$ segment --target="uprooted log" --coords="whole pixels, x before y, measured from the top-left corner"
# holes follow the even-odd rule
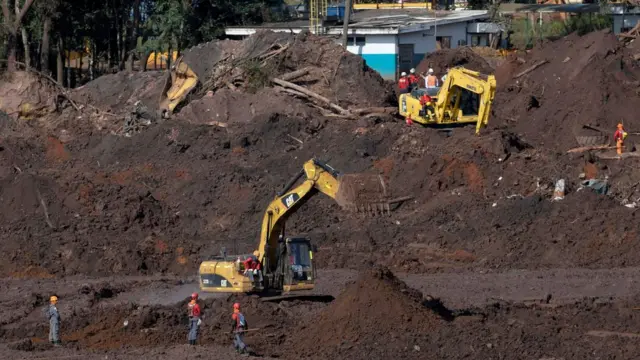
[[[368,108],[365,108],[349,110],[352,114],[363,116],[373,114],[386,114],[384,115],[394,114],[398,112],[398,109],[395,107],[372,107]]]
[[[277,78],[270,79],[274,84],[297,91],[322,102],[329,106],[332,109],[343,115],[349,115],[349,111],[333,103],[328,99],[320,95],[305,88],[287,81],[282,80]]]
[[[586,146],[575,148],[568,150],[567,149],[567,153],[578,153],[595,150],[604,150],[616,148],[615,146],[601,145],[603,146]]]
[[[519,73],[514,76],[514,79],[517,78],[521,77],[533,71],[543,65],[549,62],[547,61],[549,60],[543,60],[535,64],[530,67]]]
[[[310,72],[308,68],[303,68],[305,69],[298,70],[285,74],[282,75],[278,78],[284,81],[291,81],[306,75]]]

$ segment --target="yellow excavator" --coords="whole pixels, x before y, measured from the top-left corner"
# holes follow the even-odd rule
[[[401,116],[424,125],[448,125],[472,123],[476,125],[476,134],[488,124],[491,106],[495,96],[496,88],[495,75],[484,75],[478,72],[466,69],[462,67],[457,67],[449,70],[446,78],[441,87],[437,88],[416,89],[409,93],[399,95],[399,112]]]
[[[199,268],[199,284],[202,292],[233,293],[258,293],[264,296],[281,297],[298,297],[287,293],[313,289],[316,277],[316,269],[313,262],[314,247],[307,237],[285,237],[285,220],[313,195],[320,192],[335,200],[342,208],[358,212],[364,211],[375,214],[390,212],[390,190],[380,175],[358,174],[342,174],[327,164],[317,159],[311,159],[304,163],[302,170],[288,182],[266,209],[263,218],[258,248],[253,254],[235,255],[222,254],[218,257],[202,262]],[[255,275],[245,274],[244,261],[251,256],[260,264],[261,272]],[[301,178],[304,178],[300,185],[294,186]]]

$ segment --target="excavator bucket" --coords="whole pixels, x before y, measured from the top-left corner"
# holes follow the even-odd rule
[[[179,103],[183,101],[191,91],[195,88],[198,83],[199,79],[195,72],[180,57],[167,77],[161,98],[159,107],[161,112],[164,117],[172,113]]]
[[[386,214],[390,214],[390,205],[389,201],[391,195],[390,188],[381,175],[359,174],[344,174],[339,177],[339,186],[336,196],[336,200],[340,206],[347,210],[373,215]]]

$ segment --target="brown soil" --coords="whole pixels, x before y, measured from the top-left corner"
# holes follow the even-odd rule
[[[452,67],[461,66],[471,70],[478,71],[484,74],[493,73],[494,70],[488,62],[483,57],[479,55],[470,48],[466,47],[462,47],[460,48],[439,50],[426,55],[416,68],[416,73],[426,73],[429,68],[433,68],[436,76],[441,77],[445,72],[447,67],[452,68]]]
[[[591,124],[603,128],[608,136],[613,136],[617,123],[623,122],[628,130],[639,126],[634,113],[627,110],[640,106],[640,99],[634,95],[640,78],[640,70],[628,49],[624,48],[608,30],[580,36],[574,34],[554,42],[544,43],[524,57],[525,63],[521,64],[516,58],[497,69],[499,89],[493,109],[496,115],[528,139],[548,148],[553,147],[563,151],[578,145],[574,137],[584,135],[597,135],[600,133],[584,129],[583,125]],[[517,79],[513,76],[544,60],[550,62]]]
[[[433,331],[434,327],[440,326],[441,320],[424,306],[421,293],[408,287],[384,267],[364,272],[355,283],[348,285],[336,300],[305,324],[296,329],[284,347],[295,350],[295,356],[306,358],[363,358],[367,356],[377,358],[407,357],[414,352],[413,346],[423,334]],[[378,346],[382,340],[386,346]]]
[[[156,124],[129,138],[110,133],[123,123],[115,114],[140,97],[154,98],[159,74],[119,74],[98,79],[76,92],[80,100],[104,107],[101,112],[86,106],[79,114],[70,108],[37,123],[4,119],[0,125],[0,252],[4,253],[0,275],[24,279],[27,285],[18,285],[0,299],[0,338],[18,353],[45,351],[46,328],[39,310],[51,291],[67,291],[74,304],[63,310],[67,352],[103,350],[114,355],[122,346],[149,347],[176,346],[184,341],[184,297],[158,305],[109,304],[102,290],[65,289],[64,276],[194,275],[200,262],[224,247],[240,252],[254,250],[264,207],[308,158],[319,157],[345,173],[364,172],[388,176],[394,196],[413,195],[413,199],[393,206],[392,216],[369,218],[349,214],[321,194],[312,198],[287,221],[288,234],[307,234],[319,248],[315,264],[322,269],[356,269],[373,264],[412,274],[474,274],[515,269],[602,268],[640,266],[636,211],[622,205],[640,201],[638,158],[612,161],[601,160],[589,153],[565,154],[588,123],[613,131],[620,118],[633,133],[637,70],[626,49],[619,47],[610,33],[600,32],[581,37],[575,35],[542,45],[520,60],[515,59],[498,68],[499,87],[489,127],[475,137],[472,128],[455,128],[451,133],[368,117],[355,121],[324,116],[313,107],[261,88],[254,93],[226,90],[192,101],[172,120]],[[257,355],[360,359],[405,357],[462,358],[593,358],[633,358],[637,347],[629,340],[639,319],[630,300],[583,300],[567,305],[540,303],[532,305],[501,303],[469,309],[448,309],[438,301],[423,303],[422,296],[397,281],[387,270],[364,274],[329,306],[310,303],[264,304],[251,297],[230,297],[204,300],[207,328],[203,332],[203,343],[215,349],[227,343],[228,307],[238,298],[244,303],[251,323],[268,331],[250,336]],[[292,42],[274,75],[310,65],[316,80],[305,85],[348,107],[385,106],[387,86],[356,56],[347,55],[330,40],[284,35],[276,40]],[[608,179],[612,191],[607,197],[579,187],[581,172],[588,178]],[[566,198],[562,201],[550,202],[556,180],[567,180]],[[519,78],[513,77],[542,59],[550,62]],[[249,51],[249,40],[241,45],[224,42],[228,51]],[[454,65],[464,49],[433,66]],[[52,278],[59,288],[40,289],[40,282]],[[252,39],[270,47],[273,34]],[[462,283],[471,293],[481,285]],[[124,317],[131,320],[127,330],[121,326]],[[129,291],[112,285],[113,294]],[[467,67],[480,62],[469,57]]]

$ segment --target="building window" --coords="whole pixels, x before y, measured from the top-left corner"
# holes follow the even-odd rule
[[[465,46],[467,45],[466,40],[458,40],[458,46]]]
[[[364,46],[366,43],[366,38],[363,36],[358,36],[354,37],[349,37],[349,42],[348,40],[349,45],[354,46]]]
[[[488,46],[488,35],[486,34],[483,34],[479,35],[471,35],[471,46],[475,47],[478,46]]]
[[[450,49],[451,47],[451,37],[449,36],[437,36],[436,39],[436,48],[439,49]]]

